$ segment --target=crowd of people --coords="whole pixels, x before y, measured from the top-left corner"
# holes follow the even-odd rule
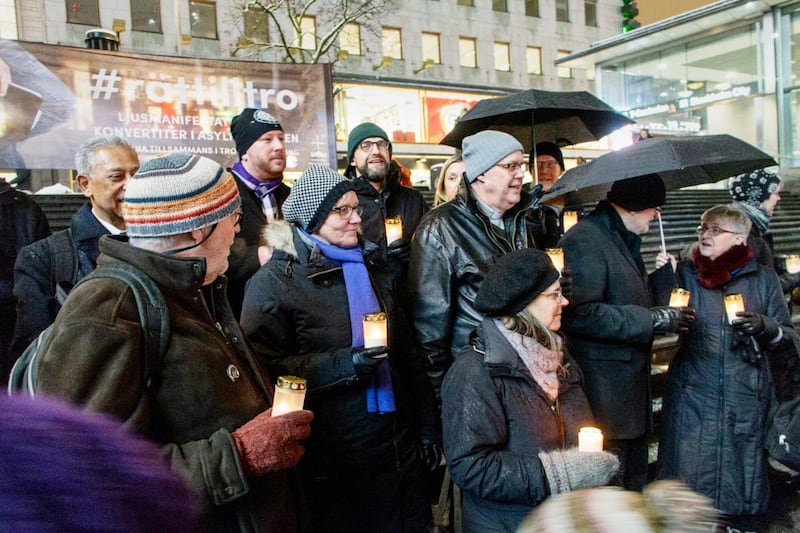
[[[36,399],[5,401],[4,411],[34,412],[40,395],[111,416],[122,433],[102,451],[121,455],[99,491],[131,486],[129,470],[158,472],[158,506],[138,484],[124,516],[161,528],[171,507],[180,511],[184,525],[213,531],[434,532],[430,484],[444,465],[457,486],[465,533],[559,530],[577,517],[563,508],[584,505],[587,517],[598,500],[623,507],[693,503],[667,531],[702,531],[717,522],[744,528],[769,506],[769,468],[762,431],[773,401],[796,396],[799,339],[792,326],[784,295],[800,284],[800,275],[785,273],[774,259],[767,228],[782,187],[778,175],[764,171],[731,178],[732,204],[712,207],[701,216],[697,243],[679,259],[663,249],[651,266],[641,258],[641,238],[666,202],[666,187],[658,173],[614,181],[605,199],[566,233],[562,228],[563,198],[544,204],[540,200],[565,171],[560,146],[543,141],[527,149],[511,135],[490,129],[465,137],[460,151],[443,166],[432,210],[419,192],[402,184],[387,133],[375,123],[359,123],[348,135],[346,172],[311,163],[290,188],[283,180],[286,163],[285,135],[279,120],[264,110],[247,108],[230,122],[238,159],[228,170],[206,157],[171,153],[141,163],[128,142],[115,136],[91,139],[75,154],[79,185],[88,200],[68,229],[50,236],[45,222],[15,223],[13,283],[6,271],[3,323],[16,325],[3,335],[3,373],[42,330],[51,326],[37,365]],[[148,343],[136,299],[127,284],[98,274],[121,263],[152,279],[165,299],[170,323],[167,349],[158,362],[143,356]],[[648,440],[652,432],[650,370],[653,341],[660,333],[681,335],[664,396],[657,478],[648,469]],[[45,508],[35,492],[19,489],[11,501],[0,495],[0,521],[14,529]],[[307,382],[304,408],[273,416],[274,386],[278,376],[298,376]],[[47,402],[43,407],[65,438],[88,431],[111,432],[110,421],[89,418],[79,431],[75,412]],[[95,478],[63,467],[45,481],[56,489]],[[589,426],[603,430],[603,450],[580,450],[579,429]],[[386,334],[376,342],[365,334],[363,317],[377,313],[387,320]],[[723,299],[734,292],[742,295],[745,310],[727,317]],[[31,415],[0,418],[9,435],[22,431]],[[675,287],[691,292],[688,305],[667,305]],[[390,240],[384,225],[388,218],[400,218],[403,234]],[[559,246],[567,267],[560,270],[543,250]],[[6,204],[42,219],[22,197]],[[528,165],[538,182],[528,191],[522,184]],[[20,454],[0,457],[2,472]],[[567,501],[562,493],[597,489]],[[53,455],[75,454],[53,443]],[[97,503],[83,499],[79,516]]]

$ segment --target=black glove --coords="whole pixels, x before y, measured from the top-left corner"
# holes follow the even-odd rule
[[[776,321],[770,317],[761,314],[743,311],[737,312],[737,318],[730,323],[738,332],[755,337],[755,338],[764,342],[770,342],[775,341],[781,332],[780,327]]]
[[[675,333],[688,331],[689,327],[695,318],[695,309],[690,307],[652,307],[650,311],[653,324],[653,329],[654,333]]]
[[[595,452],[582,452],[575,448],[545,452],[540,452],[538,456],[542,464],[550,490],[551,494],[555,494],[588,488],[592,488],[604,485],[618,472],[620,464],[618,459],[614,454],[605,451]]]
[[[399,239],[394,241],[387,246],[386,255],[393,260],[401,262],[408,262],[410,257],[410,245],[407,239]]]
[[[564,265],[561,271],[560,280],[560,284],[562,295],[565,299],[570,300],[572,297],[573,285],[573,281],[572,277],[571,270],[567,265]]]
[[[389,346],[378,346],[376,347],[365,348],[361,347],[352,349],[352,362],[357,376],[361,379],[370,379],[374,374],[379,364],[388,356]]]
[[[734,329],[733,332],[731,347],[734,350],[739,350],[743,359],[752,364],[758,364],[762,357],[762,352],[758,342],[754,337]]]
[[[420,453],[422,461],[430,471],[434,471],[440,464],[442,456],[441,444],[433,441],[423,440],[420,445]]]
[[[796,273],[792,274],[786,272],[780,275],[780,281],[783,292],[786,293],[790,292],[791,290],[800,285],[800,273]]]

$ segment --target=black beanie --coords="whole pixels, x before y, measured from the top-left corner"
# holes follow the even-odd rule
[[[621,180],[614,182],[611,189],[607,194],[607,200],[625,209],[632,211],[641,211],[650,208],[662,206],[666,200],[666,191],[664,183],[660,176],[656,174],[647,175]]]
[[[549,155],[556,159],[560,166],[562,173],[565,169],[562,150],[554,143],[545,141],[536,144],[531,156],[531,168],[536,162],[536,156],[541,155]]]
[[[267,132],[275,130],[283,131],[281,125],[277,119],[263,109],[244,108],[241,113],[233,118],[231,122],[231,134],[234,140],[237,152],[240,158],[245,154],[251,145]]]
[[[522,311],[525,307],[559,278],[559,274],[548,255],[537,249],[527,248],[513,251],[497,259],[494,265],[490,267],[474,301],[474,306],[476,310],[492,317],[513,316]]]

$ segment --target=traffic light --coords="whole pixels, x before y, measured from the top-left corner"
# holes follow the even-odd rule
[[[623,18],[622,25],[622,29],[623,33],[628,32],[640,27],[641,25],[639,21],[635,20],[635,17],[639,14],[639,10],[635,0],[622,0],[623,5],[620,9]]]

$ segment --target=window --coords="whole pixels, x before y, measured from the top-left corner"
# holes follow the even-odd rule
[[[422,60],[425,61],[431,60],[436,64],[441,64],[440,38],[440,34],[436,33],[424,32],[422,34]]]
[[[584,0],[585,24],[589,26],[597,27],[597,0]]]
[[[191,37],[214,39],[218,39],[217,29],[216,2],[208,0],[189,0],[191,32]]]
[[[266,10],[257,5],[250,5],[243,13],[243,24],[244,30],[243,37],[248,40],[254,43],[269,43],[268,16]]]
[[[383,57],[388,57],[394,59],[403,59],[403,54],[401,37],[402,37],[400,28],[390,27],[382,27],[382,43]]]
[[[295,44],[305,50],[315,50],[317,45],[316,40],[316,19],[312,16],[303,16],[300,21],[300,34],[295,36]]]
[[[525,0],[525,15],[532,17],[540,17],[539,10],[539,0]]]
[[[494,56],[495,70],[500,71],[510,71],[510,44],[506,42],[494,42]]]
[[[569,17],[568,0],[556,0],[556,20],[563,22],[569,22],[570,21]]]
[[[492,7],[493,11],[502,12],[507,12],[508,10],[507,4],[507,0],[492,0]]]
[[[67,20],[68,23],[83,24],[87,25],[100,26],[100,18],[99,13],[98,0],[66,0]]]
[[[339,49],[346,52],[350,55],[362,55],[361,42],[360,25],[356,23],[348,23],[343,27],[338,36],[339,42]]]
[[[130,4],[132,20],[132,30],[137,31],[162,33],[160,13],[160,2],[156,0],[131,0]]]
[[[477,44],[476,39],[467,37],[459,37],[459,65],[463,67],[473,68],[477,68]]]
[[[529,46],[526,51],[527,73],[531,75],[542,75],[541,47],[533,47]]]
[[[474,0],[457,0],[457,4],[460,5],[465,6],[474,7]]]
[[[572,69],[568,67],[559,66],[557,70],[558,70],[558,77],[563,78],[572,78]],[[562,50],[557,50],[557,58],[561,58],[570,55],[572,51]]]

